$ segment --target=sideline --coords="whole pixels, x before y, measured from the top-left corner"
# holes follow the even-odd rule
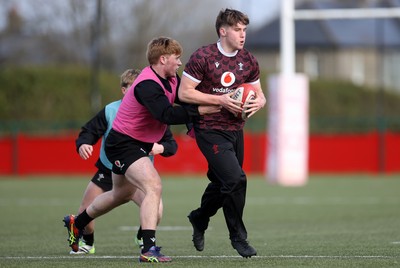
[[[308,255],[275,255],[271,256],[254,256],[251,258],[260,259],[274,258],[281,259],[289,258],[292,259],[310,259],[314,258],[325,259],[385,259],[400,258],[400,256],[394,256],[376,255],[364,256],[360,255],[350,256],[345,256],[331,255],[333,256],[325,255],[314,255],[316,256]],[[54,259],[125,259],[138,258],[140,255],[122,256],[90,256],[84,255],[78,256],[73,255],[71,256],[4,256],[0,257],[0,259],[6,259],[29,260]],[[194,255],[182,256],[174,256],[170,255],[171,258],[193,259],[210,258],[214,258],[218,259],[223,258],[238,258],[242,259],[243,257],[237,255],[233,256],[226,255],[216,256],[198,256]]]

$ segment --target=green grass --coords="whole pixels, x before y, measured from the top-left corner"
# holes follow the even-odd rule
[[[253,176],[249,181],[244,219],[249,233],[249,240],[258,252],[258,256],[250,259],[242,259],[230,245],[222,211],[212,218],[209,229],[206,233],[206,243],[204,252],[196,252],[191,241],[191,229],[186,217],[189,211],[197,207],[203,190],[207,183],[207,179],[192,177],[164,177],[164,191],[163,196],[165,207],[163,220],[157,233],[158,245],[163,246],[163,253],[174,258],[172,263],[159,265],[170,267],[372,267],[400,267],[400,176],[333,176],[312,176],[305,187],[283,187],[269,184],[260,177]],[[133,204],[125,204],[96,220],[96,254],[92,256],[70,256],[66,240],[66,230],[63,226],[62,219],[64,215],[76,212],[89,178],[79,177],[34,177],[14,178],[0,177],[0,267],[137,267],[138,249],[134,246],[133,237],[136,231],[133,227],[138,225],[138,208]],[[179,230],[172,230],[168,227],[174,227]]]

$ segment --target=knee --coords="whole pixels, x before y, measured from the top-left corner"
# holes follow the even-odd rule
[[[223,190],[226,193],[233,193],[237,192],[246,191],[247,184],[247,180],[246,175],[242,174],[224,185]]]
[[[152,185],[151,190],[155,195],[160,196],[161,196],[162,192],[162,184],[160,183],[156,183]]]

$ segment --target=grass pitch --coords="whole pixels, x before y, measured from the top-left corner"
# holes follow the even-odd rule
[[[191,227],[187,219],[188,213],[199,205],[201,195],[207,183],[204,177],[164,177],[164,216],[157,233],[158,245],[163,246],[163,253],[172,257],[174,262],[159,265],[170,267],[372,267],[400,267],[400,176],[312,176],[305,187],[283,187],[269,184],[261,177],[249,176],[247,199],[244,218],[250,242],[258,251],[258,255],[250,259],[242,259],[230,245],[222,211],[212,218],[206,234],[205,250],[197,253],[191,242]],[[96,220],[96,254],[89,256],[70,256],[66,232],[61,220],[68,213],[76,213],[89,177],[54,177],[32,177],[14,178],[0,177],[0,267],[135,267],[143,264],[138,263],[139,250],[135,247],[133,239],[139,224],[138,209],[133,203],[125,204]]]

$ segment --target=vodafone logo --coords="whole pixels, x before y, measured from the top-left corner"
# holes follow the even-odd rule
[[[227,72],[223,73],[223,74],[221,78],[221,83],[224,87],[228,87],[232,85],[235,81],[235,75],[231,72]]]

